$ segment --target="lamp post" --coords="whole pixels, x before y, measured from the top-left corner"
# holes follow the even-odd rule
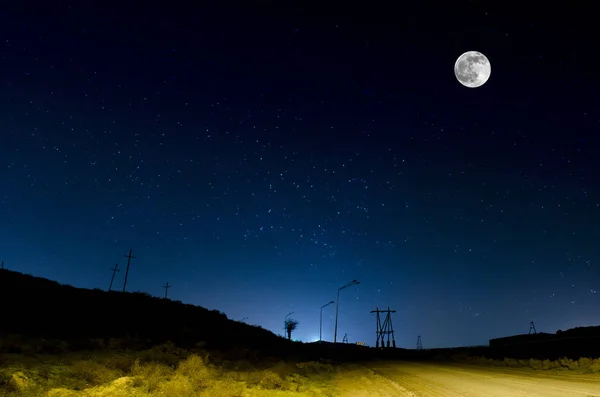
[[[324,305],[320,308],[320,320],[319,337],[319,342],[323,341],[322,340],[322,312],[323,308],[331,304],[332,304],[336,303],[334,301],[330,301],[330,302]]]
[[[349,287],[354,285],[358,285],[359,283],[358,281],[354,280],[349,283],[339,288],[337,293],[336,310],[335,328],[334,331],[334,343],[338,342],[337,341],[337,335],[338,317],[339,299],[339,295],[341,290]]]
[[[292,314],[294,314],[294,312],[291,312],[287,314],[284,319],[284,338],[285,336],[287,331],[286,327],[286,323],[287,317],[291,315]]]

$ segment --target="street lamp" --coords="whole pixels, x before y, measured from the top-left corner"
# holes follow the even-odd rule
[[[322,340],[322,312],[323,308],[331,304],[332,304],[336,303],[334,301],[330,301],[330,302],[324,305],[320,308],[320,321],[319,338],[319,342],[323,341]]]
[[[354,280],[349,283],[339,288],[337,293],[336,310],[335,328],[334,333],[334,343],[338,342],[337,341],[337,335],[338,317],[339,297],[340,291],[351,286],[360,284],[359,283],[359,282],[355,280]]]
[[[286,327],[286,323],[287,317],[291,315],[292,314],[294,314],[294,312],[291,312],[287,314],[284,319],[284,338],[287,330]]]

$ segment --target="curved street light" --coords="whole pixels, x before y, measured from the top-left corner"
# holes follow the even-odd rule
[[[335,303],[334,301],[330,301],[330,302],[324,305],[320,308],[320,319],[319,336],[319,342],[323,341],[322,340],[322,312],[323,308],[327,306]]]
[[[339,296],[341,290],[349,287],[354,285],[358,285],[360,283],[356,280],[352,280],[350,283],[346,284],[338,289],[337,295],[336,308],[336,317],[335,321],[334,338],[334,343],[338,342],[337,341],[337,337],[338,319]]]

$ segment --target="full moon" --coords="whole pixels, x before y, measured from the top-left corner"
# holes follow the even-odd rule
[[[482,86],[489,78],[491,74],[491,65],[486,56],[479,52],[475,51],[469,51],[462,54],[457,60],[454,67],[455,76],[460,83],[469,88],[474,88]]]

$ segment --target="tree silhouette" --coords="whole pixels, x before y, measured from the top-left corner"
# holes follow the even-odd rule
[[[297,321],[293,319],[286,319],[284,323],[284,326],[287,333],[288,339],[289,340],[291,340],[291,333],[296,329],[298,325],[298,321]]]

